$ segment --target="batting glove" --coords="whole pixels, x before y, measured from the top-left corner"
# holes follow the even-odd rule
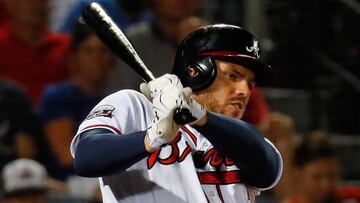
[[[164,75],[151,81],[147,84],[145,83],[141,83],[140,87],[140,91],[151,101],[153,100],[153,98],[157,97],[160,92],[165,88],[169,86],[175,86],[179,88],[183,88],[183,86],[180,80],[176,75],[172,74],[164,74]]]
[[[153,149],[157,149],[172,141],[175,137],[178,130],[180,126],[173,121],[173,117],[171,113],[169,115],[157,121],[154,120],[153,122],[148,129],[146,133],[146,139],[148,140],[149,146]]]
[[[163,145],[173,140],[180,126],[173,121],[173,115],[176,108],[182,107],[189,108],[187,102],[189,99],[185,93],[183,88],[176,85],[171,84],[166,87],[159,86],[151,84],[147,85],[143,84],[141,89],[143,93],[150,93],[152,98],[153,110],[154,118],[152,123],[147,131],[147,136],[148,142],[151,148],[155,149],[159,148]],[[154,87],[160,88],[162,89],[153,89]],[[155,79],[154,82],[158,82]]]
[[[185,96],[186,99],[187,97],[187,102],[189,109],[190,110],[192,115],[196,120],[188,124],[190,124],[191,125],[197,123],[197,121],[201,119],[205,116],[207,112],[205,108],[194,99],[192,97],[192,92],[191,88],[188,87],[183,89]]]
[[[181,82],[180,80],[176,75],[172,74],[164,74],[164,75],[154,80],[149,82],[148,84],[144,83],[141,84],[140,87],[141,92],[150,100],[154,100],[152,99],[156,97],[163,91],[163,89],[169,86],[175,86],[179,88],[183,88],[184,95],[184,100],[185,98],[186,102],[187,103],[183,102],[179,104],[184,108],[188,108],[191,112],[192,115],[195,119],[196,120],[188,124],[194,124],[200,119],[206,115],[206,111],[204,107],[198,103],[191,97],[192,93],[192,89],[188,87],[184,88],[183,87]],[[175,94],[173,98],[177,97],[176,96]]]

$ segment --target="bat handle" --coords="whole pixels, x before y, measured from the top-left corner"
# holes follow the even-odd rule
[[[180,125],[184,125],[192,122],[196,120],[196,118],[192,116],[192,115],[189,109],[182,107],[178,107],[180,108],[175,109],[174,115],[173,116],[174,122]]]

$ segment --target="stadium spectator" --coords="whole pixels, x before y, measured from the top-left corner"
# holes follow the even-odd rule
[[[283,198],[288,196],[293,193],[294,180],[294,172],[292,163],[295,146],[298,137],[297,132],[293,118],[289,115],[280,112],[274,111],[269,113],[266,124],[262,129],[265,136],[268,139],[275,145],[280,152],[282,156],[283,160],[283,173],[282,177],[279,182],[272,190],[264,192],[257,200],[257,203],[271,203],[280,202]]]
[[[146,6],[143,0],[83,0],[79,0],[79,1],[74,3],[74,4],[65,17],[63,22],[61,24],[60,29],[55,31],[62,32],[66,32],[70,33],[72,31],[73,27],[79,20],[81,16],[84,9],[92,2],[96,2],[100,4],[107,12],[118,26],[124,29],[132,24],[137,22],[146,21],[150,20],[152,15],[150,11],[146,9]]]
[[[154,15],[152,21],[142,22],[134,24],[125,29],[126,34],[130,40],[140,57],[156,76],[171,72],[175,52],[178,41],[178,26],[181,21],[191,16],[195,15],[200,11],[202,0],[150,0],[149,3]],[[118,67],[114,71],[112,79],[111,90],[116,92],[120,89],[127,88],[139,90],[139,86],[142,81],[136,73],[128,68],[122,68],[126,65],[119,61]]]
[[[283,200],[283,203],[335,203],[356,202],[360,202],[360,190],[355,187],[342,186],[341,181],[341,168],[336,147],[327,133],[322,131],[314,131],[302,137],[304,138],[298,143],[295,149],[293,159],[293,168],[295,172],[294,193]]]
[[[0,28],[8,19],[8,15],[5,7],[4,0],[0,0]]]
[[[46,160],[41,158],[44,148],[41,148],[43,142],[41,140],[41,130],[39,124],[37,123],[35,115],[29,99],[22,89],[16,85],[4,80],[0,78],[0,169],[8,162],[17,158],[25,158],[36,159],[42,162]]]
[[[74,5],[80,0],[60,0],[62,1],[56,0],[50,0],[50,4],[51,10],[49,19],[51,30],[57,32],[60,30],[60,26],[61,26],[66,16]]]
[[[85,118],[87,114],[100,100],[104,95],[104,89],[108,80],[110,71],[114,64],[114,56],[88,27],[84,24],[78,23],[74,29],[72,36],[70,55],[68,63],[70,75],[69,80],[53,84],[47,87],[42,98],[39,110],[40,119],[44,127],[46,138],[55,156],[61,170],[58,171],[58,178],[64,179],[69,175],[73,175],[73,161],[68,149],[76,128]]]
[[[2,203],[44,203],[49,202],[48,198],[47,172],[44,166],[37,162],[29,159],[20,159],[10,162],[3,168],[2,173],[3,196]]]
[[[67,54],[69,38],[68,36],[51,33],[48,29],[48,15],[49,9],[48,4],[48,0],[3,0],[9,14],[9,20],[0,30],[0,75],[6,79],[14,81],[21,84],[31,98],[32,103],[37,105],[44,87],[49,84],[67,78],[67,73],[63,63]]]

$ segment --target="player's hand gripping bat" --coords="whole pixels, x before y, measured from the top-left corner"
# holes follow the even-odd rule
[[[133,69],[138,74],[140,75],[145,82],[149,82],[155,78],[150,70],[144,64],[127,38],[118,26],[112,20],[98,3],[92,2],[84,11],[82,17],[85,22],[97,35],[107,47]],[[189,109],[180,107],[174,111],[174,120],[176,123],[181,125],[189,123],[195,120],[191,113]]]

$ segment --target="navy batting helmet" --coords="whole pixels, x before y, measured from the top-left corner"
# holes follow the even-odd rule
[[[257,39],[249,32],[240,27],[226,24],[215,24],[201,27],[187,35],[180,44],[177,50],[173,68],[173,73],[179,77],[184,86],[192,87],[193,91],[198,91],[207,88],[215,80],[216,74],[216,70],[215,59],[219,59],[243,65],[254,72],[257,84],[261,86],[266,84],[272,79],[273,73],[272,68],[264,63],[260,59],[260,50]]]

